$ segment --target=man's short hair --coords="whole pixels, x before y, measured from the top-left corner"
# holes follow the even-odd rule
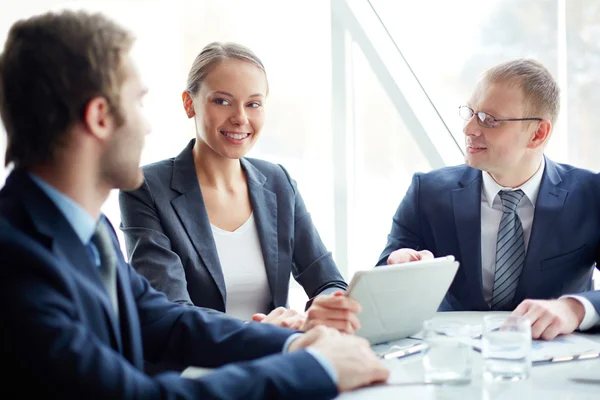
[[[0,56],[0,112],[7,134],[6,166],[12,162],[18,167],[28,167],[32,165],[52,162],[58,148],[64,144],[69,128],[82,119],[87,105],[93,97],[102,96],[106,98],[118,124],[124,122],[120,106],[120,90],[125,78],[123,58],[128,54],[134,40],[133,34],[101,14],[90,14],[85,12],[63,11],[56,13],[52,12],[18,21],[10,28],[3,52]]]
[[[482,81],[489,83],[505,82],[515,84],[522,89],[528,104],[526,104],[526,111],[530,114],[517,117],[539,117],[547,119],[554,124],[558,116],[560,108],[560,88],[552,75],[544,65],[537,61],[528,59],[518,59],[505,62],[489,69],[483,74]]]

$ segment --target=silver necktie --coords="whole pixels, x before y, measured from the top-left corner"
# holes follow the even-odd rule
[[[496,259],[491,310],[504,310],[510,304],[514,297],[519,278],[523,268],[526,253],[525,249],[524,234],[521,221],[516,211],[519,203],[524,195],[522,190],[514,191],[500,191],[499,193],[503,207],[503,212],[498,231],[496,254]]]

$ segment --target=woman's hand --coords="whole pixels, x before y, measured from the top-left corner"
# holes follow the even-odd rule
[[[271,324],[277,326],[284,327],[301,331],[306,319],[306,315],[293,310],[282,307],[278,307],[272,311],[267,315],[260,313],[255,314],[252,316],[252,320],[258,322]]]
[[[344,333],[352,334],[360,328],[360,323],[356,313],[361,311],[361,305],[356,301],[346,296],[343,292],[339,291],[329,295],[321,295],[316,297],[307,312],[307,317],[301,329],[306,331],[315,326],[321,325],[334,328]]]
[[[252,320],[256,322],[266,323],[274,325],[303,331],[307,331],[316,326],[324,326],[334,328],[343,333],[352,334],[360,328],[360,323],[356,315],[361,309],[360,303],[346,296],[343,292],[340,291],[330,295],[320,295],[315,298],[311,306],[306,313],[300,313],[294,310],[281,307],[276,308],[267,315],[259,313],[253,315]]]

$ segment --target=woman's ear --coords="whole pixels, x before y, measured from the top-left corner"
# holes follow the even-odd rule
[[[189,118],[193,118],[195,115],[195,111],[193,105],[193,101],[190,95],[186,90],[182,94],[182,100],[185,112],[188,117]]]

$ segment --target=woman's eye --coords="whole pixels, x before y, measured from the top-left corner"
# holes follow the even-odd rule
[[[213,100],[214,103],[220,105],[230,105],[230,102],[228,100],[220,98],[216,98],[218,99]]]
[[[255,108],[261,107],[261,104],[258,102],[253,102],[248,104],[248,107]]]

